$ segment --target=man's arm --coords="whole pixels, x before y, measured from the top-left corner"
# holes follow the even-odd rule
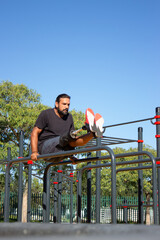
[[[31,147],[32,151],[31,158],[33,160],[37,160],[37,156],[39,155],[38,152],[38,136],[42,131],[42,129],[37,128],[39,127],[34,127],[31,134]]]

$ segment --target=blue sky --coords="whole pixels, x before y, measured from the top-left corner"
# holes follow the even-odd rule
[[[155,117],[155,108],[160,106],[160,21],[160,0],[154,0],[44,0],[0,0],[0,81],[8,80],[16,84],[24,84],[29,88],[33,89],[40,93],[42,98],[42,103],[52,107],[55,99],[57,95],[64,92],[71,95],[71,109],[84,112],[89,107],[103,116],[105,120],[105,126],[113,124],[151,117]],[[137,139],[137,127],[143,127],[144,137],[144,143],[156,148],[156,142],[155,137],[156,131],[155,126],[148,122],[107,129],[105,133],[106,136],[120,137],[133,139]],[[137,147],[136,142],[131,146]],[[123,146],[127,149],[127,144]]]

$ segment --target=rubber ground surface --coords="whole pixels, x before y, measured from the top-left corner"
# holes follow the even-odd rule
[[[28,240],[26,239],[35,240],[40,239],[38,240],[46,239],[44,240],[58,239],[60,240],[65,239],[67,240],[72,239],[79,240],[83,239],[92,240],[98,239],[99,240],[107,239],[116,240],[120,239],[127,240],[133,240],[131,239],[138,240],[138,239],[145,240],[156,240],[160,239],[160,225],[153,225],[149,226],[143,225],[121,224],[114,225],[110,224],[61,224],[45,223],[47,224],[41,223],[20,223],[0,223],[0,239],[13,239],[11,240],[17,239]]]

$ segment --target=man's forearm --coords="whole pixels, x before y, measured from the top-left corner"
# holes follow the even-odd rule
[[[34,133],[32,133],[31,136],[31,145],[32,153],[36,153],[34,152],[38,153],[38,135]]]

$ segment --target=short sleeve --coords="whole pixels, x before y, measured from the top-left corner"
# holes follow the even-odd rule
[[[39,129],[43,129],[47,126],[47,122],[46,111],[45,110],[41,112],[36,121],[34,127],[38,127]]]
[[[70,115],[71,117],[71,125],[70,130],[75,130],[73,119],[72,115]]]

